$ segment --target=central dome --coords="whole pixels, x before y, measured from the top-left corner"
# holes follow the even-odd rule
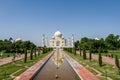
[[[60,31],[56,31],[54,35],[56,37],[62,37],[62,33]]]

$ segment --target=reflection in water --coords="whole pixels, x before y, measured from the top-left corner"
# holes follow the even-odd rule
[[[78,76],[74,71],[67,61],[64,57],[64,54],[62,54],[62,50],[61,49],[57,49],[59,50],[56,50],[54,54],[46,63],[39,71],[33,78],[33,79],[30,80],[80,80]]]
[[[54,54],[52,59],[54,63],[57,67],[60,67],[61,63],[62,65],[63,59],[64,61],[63,55],[60,51],[59,48],[57,48],[55,53]]]
[[[56,66],[57,71],[55,77],[57,80],[59,78],[58,74],[58,70],[60,66],[63,62],[64,58],[63,60],[63,55],[59,50],[59,48],[57,48],[56,51],[53,56],[53,59],[52,59],[54,63]]]

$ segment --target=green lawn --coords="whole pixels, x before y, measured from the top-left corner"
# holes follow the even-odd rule
[[[10,77],[11,74],[17,71],[17,70],[20,70],[20,71],[13,75],[16,76],[20,75],[23,72],[31,66],[36,63],[37,61],[49,54],[50,52],[47,53],[46,54],[42,54],[40,56],[38,56],[32,60],[31,60],[28,58],[26,63],[23,62],[23,60],[18,60],[18,61],[15,61],[15,63],[9,63],[9,64],[5,64],[5,65],[0,66],[0,80],[3,80],[4,79],[4,80],[14,80]],[[21,70],[20,69],[21,69]]]
[[[119,59],[120,57],[120,50],[109,50],[109,52],[113,54],[118,56]]]
[[[5,58],[12,57],[14,53],[3,53],[3,56],[1,57],[0,58]]]
[[[113,54],[113,57],[114,59],[116,54],[120,60],[120,50],[110,50],[107,52],[111,52],[109,53]],[[107,53],[102,53],[101,52],[102,56],[107,56],[109,54]],[[97,54],[98,56],[98,53],[94,53]]]
[[[91,68],[93,68],[101,72],[103,77],[100,77],[99,76],[100,80],[106,80],[106,73],[107,71],[107,76],[108,76],[114,80],[120,80],[120,75],[117,74],[117,68],[114,66],[112,66],[108,64],[102,63],[105,65],[101,67],[100,68],[97,61],[95,60],[89,61],[91,60],[86,59],[88,60],[83,60],[83,57],[79,56],[80,55],[75,55],[67,52],[69,55],[77,61],[84,66],[91,72],[96,75],[98,73]]]

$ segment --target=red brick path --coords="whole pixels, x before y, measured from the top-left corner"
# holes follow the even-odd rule
[[[108,57],[102,56],[102,61],[111,65],[115,65],[115,59],[114,58],[110,58]],[[92,54],[92,59],[97,60],[98,60],[98,55],[94,54]],[[87,53],[87,58],[89,58],[89,53]],[[78,54],[79,54],[78,50],[77,53]]]
[[[52,53],[48,55],[39,61],[31,67],[24,72],[20,75],[13,80],[30,80],[35,74],[45,63],[52,54],[53,52]]]
[[[97,76],[96,76],[90,72],[84,67],[81,65],[76,61],[66,54],[65,53],[65,57],[70,64],[74,70],[79,76],[81,79],[82,80],[99,80]]]
[[[8,57],[10,58],[6,58],[0,59],[0,66],[6,64],[11,63],[13,58],[14,57]],[[24,55],[19,56],[21,57],[16,57],[15,60],[19,60],[24,58]]]
[[[84,67],[81,65],[76,61],[66,54],[65,55],[66,60],[67,60],[74,70],[78,75],[81,79],[82,80],[99,80],[97,77],[90,72]],[[20,75],[13,80],[30,80],[40,68],[44,63],[45,65],[45,63],[52,54],[53,53],[50,54],[42,59],[42,60],[39,61],[35,64]]]

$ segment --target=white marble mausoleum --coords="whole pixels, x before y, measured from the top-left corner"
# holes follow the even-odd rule
[[[73,47],[74,41],[74,36],[73,34],[70,42],[70,37],[68,40],[64,38],[64,37],[60,31],[56,31],[50,40],[49,42],[47,37],[45,40],[45,36],[43,33],[42,40],[42,47],[46,46],[47,47],[58,48],[69,47]]]

